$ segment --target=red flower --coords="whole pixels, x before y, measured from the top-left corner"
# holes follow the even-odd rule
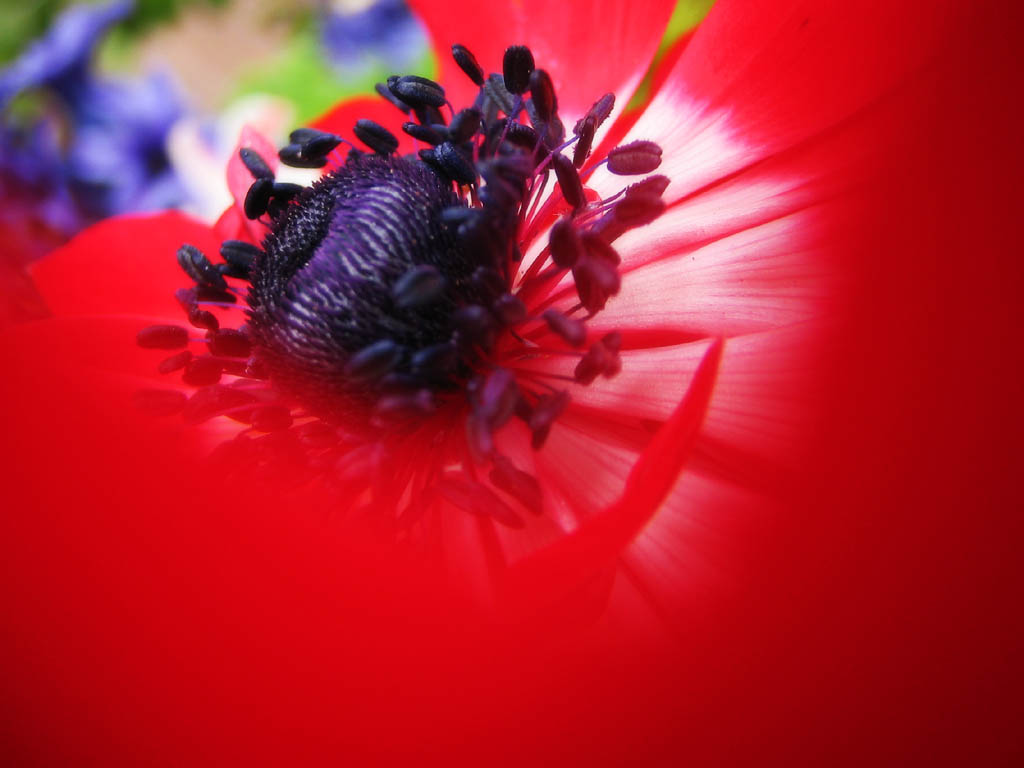
[[[782,709],[826,722],[810,703],[821,674],[833,684],[847,682],[827,662],[859,656],[861,644],[844,638],[843,628],[874,630],[875,619],[898,614],[892,597],[860,612],[855,577],[873,599],[886,594],[861,546],[889,551],[862,528],[885,521],[898,542],[907,533],[898,517],[851,515],[843,499],[870,500],[869,489],[886,489],[868,448],[914,435],[877,383],[904,385],[915,373],[886,335],[917,330],[914,306],[892,330],[918,251],[896,248],[931,219],[913,121],[932,116],[928,84],[955,68],[932,57],[950,38],[952,18],[874,2],[856,10],[820,1],[760,5],[722,2],[689,42],[669,56],[659,89],[640,114],[625,115],[596,146],[595,159],[619,143],[650,139],[663,149],[666,213],[617,240],[622,288],[588,324],[590,338],[622,332],[622,373],[572,391],[572,402],[537,452],[513,446],[530,435],[494,431],[500,454],[537,479],[545,508],[522,533],[465,512],[475,493],[504,493],[500,483],[476,480],[435,498],[420,538],[407,537],[444,571],[423,571],[421,553],[373,543],[378,530],[331,524],[338,490],[323,483],[288,488],[232,479],[232,466],[208,461],[209,431],[139,421],[116,395],[151,386],[153,357],[128,343],[141,326],[181,316],[174,294],[183,276],[169,257],[183,241],[213,255],[231,219],[212,230],[178,215],[106,221],[39,266],[35,276],[55,318],[12,330],[6,351],[18,449],[11,462],[29,518],[19,518],[10,563],[34,581],[10,606],[22,642],[51,649],[39,667],[22,673],[20,690],[57,675],[72,695],[25,706],[71,720],[81,715],[77,691],[100,690],[99,720],[119,726],[131,750],[177,751],[194,739],[222,760],[236,756],[241,724],[195,728],[193,720],[259,719],[265,729],[245,751],[290,750],[303,730],[360,754],[416,754],[416,745],[508,744],[523,731],[505,724],[537,710],[561,716],[557,740],[627,748],[637,727],[669,735],[686,719],[713,755],[736,737],[718,718],[733,708],[777,735],[788,728]],[[624,103],[646,67],[672,3],[659,3],[639,15],[620,3],[566,3],[541,9],[526,1],[507,8],[419,3],[440,51],[465,42],[487,67],[496,69],[506,42],[526,42],[554,82],[563,115],[579,116],[606,90]],[[471,406],[451,398],[438,411],[458,419],[428,424],[445,439],[428,455],[420,443],[407,459],[472,475],[463,428]],[[501,628],[481,628],[443,584],[499,600]],[[614,627],[592,643],[553,631],[593,620],[596,605]],[[625,646],[617,664],[669,649],[626,673],[597,666],[608,638]],[[579,713],[617,724],[621,738],[578,738]],[[103,666],[115,660],[141,710],[129,707]],[[833,756],[827,741],[801,727],[799,742],[811,754]],[[469,80],[442,70],[450,100],[461,106]],[[618,190],[601,167],[586,182],[604,200]],[[540,725],[509,749],[517,755],[548,743]],[[826,703],[832,717],[874,717],[861,704]],[[398,463],[384,464],[394,476],[400,511],[408,484]],[[753,731],[752,743],[794,748],[789,739]],[[340,131],[366,113],[342,110],[329,123]],[[555,358],[541,357],[533,371],[565,373]],[[526,236],[526,266],[546,241]],[[909,185],[893,191],[879,182],[895,172]],[[59,639],[69,625],[80,648],[75,654]],[[380,497],[342,485],[357,504]],[[917,744],[931,720],[926,716],[910,729]],[[189,739],[170,738],[161,724],[169,721]],[[500,341],[490,358],[509,368]],[[379,715],[399,716],[401,737]],[[902,672],[892,656],[881,653],[885,669]],[[909,665],[912,680],[927,679],[922,667]],[[496,693],[469,697],[475,683]],[[879,252],[894,261],[875,273]],[[616,684],[632,695],[611,699]],[[903,467],[916,484],[917,463]]]

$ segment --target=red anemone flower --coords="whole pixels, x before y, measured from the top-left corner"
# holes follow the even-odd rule
[[[89,230],[33,270],[53,317],[10,329],[5,344],[15,447],[10,462],[28,518],[15,522],[9,563],[31,583],[9,601],[19,644],[44,650],[17,680],[24,712],[62,723],[97,721],[90,733],[69,732],[53,755],[102,749],[103,729],[117,729],[117,754],[189,755],[193,744],[220,762],[271,755],[406,756],[517,741],[509,756],[560,743],[628,749],[642,728],[670,734],[684,717],[700,731],[742,694],[752,698],[740,711],[779,723],[770,706],[779,682],[756,648],[779,660],[794,645],[821,670],[825,652],[854,653],[803,613],[852,595],[841,536],[854,535],[839,495],[862,488],[834,466],[852,456],[827,438],[842,433],[849,448],[864,448],[847,395],[860,391],[872,405],[874,377],[842,366],[869,364],[879,318],[863,316],[878,249],[925,219],[920,205],[897,206],[921,191],[919,176],[904,176],[912,191],[882,192],[887,173],[903,169],[936,72],[935,53],[952,38],[953,15],[879,2],[719,2],[698,30],[667,54],[640,109],[622,111],[647,68],[674,3],[524,3],[416,3],[442,56],[441,84],[409,76],[389,80],[378,103],[358,99],[292,136],[281,161],[330,168],[310,189],[275,182],[278,153],[248,132],[228,172],[237,203],[212,227],[177,214],[111,219]],[[814,672],[788,678],[790,710],[809,713]],[[520,739],[520,721],[561,713],[571,699],[575,715]],[[618,723],[621,736],[591,739],[578,730],[584,719]],[[611,690],[648,698],[622,712]],[[719,724],[705,744],[727,743],[729,729]],[[361,142],[345,157],[339,137]],[[898,376],[901,357],[882,353]]]

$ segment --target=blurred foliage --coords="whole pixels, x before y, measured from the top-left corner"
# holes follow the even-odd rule
[[[10,61],[30,42],[44,33],[59,12],[70,5],[102,1],[98,0],[31,0],[27,2],[9,2],[0,2],[0,64]],[[135,0],[135,11],[119,26],[124,35],[135,36],[146,31],[153,26],[170,20],[185,7],[192,5],[223,6],[229,0]]]
[[[716,0],[678,0],[677,4],[670,19],[661,43],[653,61],[645,77],[641,82],[633,96],[627,109],[638,108],[647,102],[651,95],[650,91],[653,80],[653,74],[664,57],[676,42],[693,29],[704,19]]]

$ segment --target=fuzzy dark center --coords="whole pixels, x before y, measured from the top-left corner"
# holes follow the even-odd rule
[[[471,279],[475,261],[442,220],[442,210],[461,204],[450,186],[423,164],[406,158],[358,155],[305,192],[265,239],[263,253],[255,259],[250,275],[250,331],[275,383],[307,400],[316,411],[334,413],[355,401],[375,400],[382,393],[450,386],[455,367],[423,366],[424,351],[452,342],[455,309],[476,299]]]

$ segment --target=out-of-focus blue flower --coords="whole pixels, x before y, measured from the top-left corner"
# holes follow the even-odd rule
[[[106,4],[71,7],[60,15],[48,32],[0,73],[0,195],[7,213],[0,214],[0,226],[22,236],[23,262],[92,221],[118,213],[159,209],[182,203],[184,193],[168,161],[165,144],[171,126],[184,112],[168,78],[157,76],[132,81],[97,77],[92,68],[93,50],[113,24],[133,11],[133,0],[115,0]],[[12,109],[12,101],[26,92],[36,96],[29,111]],[[38,243],[31,242],[33,234],[47,233]]]
[[[412,65],[422,57],[427,49],[427,40],[422,27],[403,0],[335,0],[325,6],[321,23],[321,37],[328,57],[334,66],[343,72],[364,68],[374,59],[384,60],[397,69]]]
[[[15,95],[24,90],[45,85],[52,85],[63,91],[73,90],[77,81],[88,80],[91,55],[96,45],[111,26],[126,17],[134,8],[134,0],[115,0],[104,5],[73,6],[63,13],[44,36],[29,46],[18,59],[0,74],[0,108],[4,108]]]

